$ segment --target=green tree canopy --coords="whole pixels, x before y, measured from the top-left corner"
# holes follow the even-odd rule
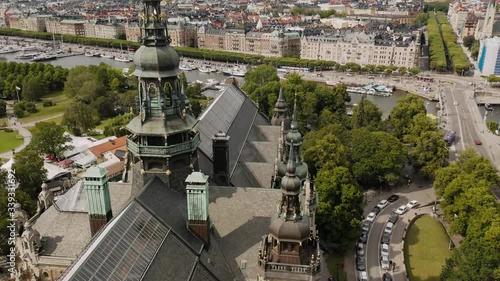
[[[401,139],[406,132],[407,128],[410,128],[413,121],[413,117],[419,114],[425,115],[426,113],[425,107],[423,102],[417,95],[413,94],[409,94],[402,98],[403,99],[398,100],[396,105],[391,112],[389,117],[392,127],[395,136]]]
[[[448,148],[446,143],[443,139],[443,133],[436,131],[426,131],[421,134],[416,140],[415,147],[412,148],[410,152],[410,156],[412,156],[420,167],[422,167],[422,172],[426,175],[430,176],[434,174],[438,169],[443,167],[447,165],[448,153]]]
[[[38,101],[40,97],[44,94],[45,91],[44,86],[36,75],[28,75],[23,79],[22,88],[22,96],[23,100],[30,101]]]
[[[352,241],[356,239],[360,233],[360,224],[363,212],[362,206],[363,194],[359,187],[358,187],[348,169],[344,167],[336,167],[332,169],[323,169],[319,171],[316,180],[316,187],[319,197],[319,206],[317,212],[317,223],[321,237],[325,241],[328,248],[342,251],[350,247]]]
[[[315,145],[311,147],[304,151],[304,159],[308,165],[311,173],[316,175],[316,171],[322,168],[326,170],[328,169],[332,169],[339,166],[348,166],[347,156],[347,152],[345,147],[335,135],[331,134],[327,134],[320,139],[316,141]]]
[[[38,192],[42,184],[47,178],[47,171],[44,167],[44,161],[37,151],[29,148],[25,148],[19,152],[14,155],[14,160],[13,169],[15,170],[16,178],[20,185],[21,190],[22,190],[29,194],[31,198],[35,200],[37,198]]]
[[[32,131],[32,139],[30,145],[34,150],[40,153],[48,155],[52,155],[56,157],[62,156],[63,152],[67,150],[73,148],[65,143],[71,141],[71,137],[67,135],[64,135],[65,130],[64,127],[54,122],[38,122],[35,126]]]
[[[83,133],[87,132],[94,128],[98,121],[97,113],[95,109],[90,105],[82,103],[75,102],[66,110],[63,116],[62,124],[68,127],[74,134],[79,135]]]
[[[352,109],[352,128],[359,128],[364,127],[371,131],[374,131],[378,129],[381,121],[382,121],[382,113],[376,105],[370,101],[366,100],[365,96],[363,95],[359,104]]]

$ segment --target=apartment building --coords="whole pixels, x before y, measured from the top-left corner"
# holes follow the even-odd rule
[[[197,27],[193,25],[180,21],[175,24],[167,24],[168,31],[171,41],[170,45],[175,46],[186,46],[193,47],[197,46]]]
[[[85,37],[99,38],[110,39],[118,39],[121,35],[125,35],[125,27],[123,24],[115,23],[103,23],[89,22],[84,24],[85,32]]]
[[[418,65],[418,59],[420,51],[420,45],[415,35],[411,34],[383,34],[345,31],[326,35],[302,37],[301,42],[301,59],[320,60],[334,61],[343,64],[350,62],[356,63],[360,65],[368,65],[366,64],[406,67],[413,67]]]
[[[22,15],[18,14],[20,15],[13,15],[9,17],[9,27],[12,28],[31,31],[45,31],[46,29],[45,20],[48,16],[40,16],[36,15],[26,16]]]
[[[132,23],[127,22],[125,25],[125,30],[126,40],[134,42],[139,42],[141,35],[141,30],[139,24],[136,22],[130,22]]]
[[[50,18],[45,20],[46,27],[46,31],[49,32],[59,34],[65,34],[79,36],[85,36],[85,25],[86,21],[76,20],[61,20],[57,18]]]
[[[279,57],[300,52],[300,36],[298,32],[285,32],[281,30],[275,30],[271,32],[258,32],[254,31],[245,33],[243,29],[214,29],[203,26],[198,31],[198,47],[215,50],[227,51],[261,55],[269,57]]]
[[[478,63],[478,68],[482,75],[489,75],[493,74],[496,75],[500,75],[500,37],[495,37],[491,38],[484,39],[481,43]]]

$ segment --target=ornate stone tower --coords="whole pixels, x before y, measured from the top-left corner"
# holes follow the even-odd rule
[[[155,175],[161,178],[166,185],[181,192],[185,192],[184,181],[193,168],[197,168],[197,147],[200,142],[200,135],[193,129],[197,120],[192,115],[178,76],[182,72],[179,68],[179,57],[176,51],[169,45],[170,41],[166,26],[166,16],[160,12],[160,0],[144,0],[144,13],[141,17],[142,21],[142,45],[136,52],[134,56],[134,64],[136,68],[133,74],[138,77],[138,92],[137,103],[138,115],[132,119],[127,128],[131,133],[127,140],[127,147],[131,155],[134,173],[133,185],[140,188]]]
[[[108,182],[107,172],[104,168],[92,166],[83,174],[84,180],[83,185],[87,196],[89,221],[90,223],[91,235],[93,236],[108,222],[112,219],[112,214],[111,205]]]
[[[319,246],[319,238],[316,231],[315,222],[315,212],[317,205],[317,195],[311,182],[307,178],[306,183],[303,187],[301,181],[295,174],[296,170],[295,152],[294,147],[290,145],[286,174],[281,180],[282,198],[277,207],[277,211],[271,222],[269,235],[263,237],[258,256],[258,263],[260,270],[258,280],[276,281],[281,280],[306,280],[310,281],[319,279],[321,270],[321,258]]]
[[[273,188],[279,188],[281,179],[286,175],[288,161],[289,157],[287,153],[293,147],[294,154],[296,159],[296,169],[295,174],[302,182],[306,178],[308,171],[308,167],[300,155],[300,149],[302,142],[302,136],[298,129],[298,125],[296,117],[297,105],[295,101],[290,128],[286,134],[284,134],[284,140],[282,140],[281,151],[278,151],[278,163],[277,163],[274,177]]]
[[[202,240],[207,247],[210,243],[210,225],[208,209],[209,203],[209,195],[208,176],[207,176],[200,172],[193,172],[187,177],[186,182],[187,207],[188,211],[188,228]]]

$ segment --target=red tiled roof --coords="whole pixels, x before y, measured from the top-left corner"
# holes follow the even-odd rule
[[[118,138],[93,147],[89,148],[89,151],[97,157],[101,157],[103,153],[108,152],[113,152],[113,154],[115,150],[124,148],[126,145],[126,136],[125,136]]]

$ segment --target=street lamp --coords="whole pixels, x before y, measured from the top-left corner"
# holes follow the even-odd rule
[[[19,94],[19,90],[21,90],[21,88],[16,85],[16,91],[18,102],[20,102]]]

